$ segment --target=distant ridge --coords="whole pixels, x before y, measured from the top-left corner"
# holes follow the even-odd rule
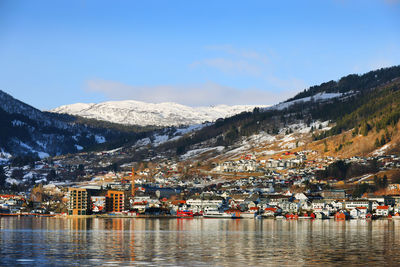
[[[267,107],[264,105],[236,105],[232,106],[224,105],[220,105],[204,107],[191,107],[175,103],[168,102],[164,103],[149,103],[132,100],[124,101],[112,101],[95,104],[93,103],[79,103],[61,106],[50,111],[52,112],[80,116],[86,118],[99,120],[128,125],[132,125],[147,126],[151,125],[158,126],[168,126],[191,125],[214,121],[220,118],[226,118],[240,113],[246,111],[251,111],[256,107]]]

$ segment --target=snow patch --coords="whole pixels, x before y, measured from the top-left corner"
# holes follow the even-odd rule
[[[36,141],[36,143],[44,149],[46,149],[47,145],[46,147],[46,144],[40,141]]]
[[[79,151],[83,150],[83,147],[79,145],[75,144],[76,149]]]
[[[0,163],[4,163],[8,161],[12,158],[12,155],[10,153],[6,152],[2,149],[0,151]]]
[[[191,125],[187,127],[182,128],[178,128],[176,131],[176,134],[179,135],[184,135],[191,132],[200,130],[201,129],[207,126],[211,125],[211,123],[203,123],[205,124],[201,124]]]
[[[123,147],[118,147],[120,148],[112,149],[114,150],[105,151],[105,153],[113,154],[114,153],[120,151],[118,150],[122,150]]]
[[[255,134],[251,136],[250,140],[254,142],[261,143],[271,143],[275,141],[276,139],[276,137],[265,132],[260,132],[259,134]]]
[[[46,178],[42,178],[42,179],[35,180],[35,182],[36,184],[43,183],[47,182],[47,179]]]
[[[392,146],[391,144],[387,144],[382,147],[374,151],[373,154],[375,156],[380,156],[384,155],[387,150]]]
[[[145,146],[151,143],[151,142],[150,138],[144,138],[139,140],[138,140],[135,145],[141,147],[141,146]]]
[[[312,96],[294,100],[292,101],[281,103],[278,104],[271,107],[268,107],[264,109],[267,110],[283,110],[290,107],[291,106],[298,103],[303,103],[311,101],[324,101],[342,96],[342,93],[327,93],[323,92]]]
[[[105,137],[104,136],[96,135],[95,136],[95,141],[99,144],[107,142],[106,141]]]
[[[169,140],[169,136],[167,135],[160,135],[156,134],[155,136],[154,134],[154,139],[153,143],[155,147],[161,145],[163,143],[167,142]]]
[[[48,153],[44,152],[37,152],[38,155],[40,159],[48,158],[50,155]]]
[[[6,181],[6,183],[13,184],[17,185],[21,183],[21,182],[13,178],[8,178],[4,181]]]
[[[23,176],[23,180],[30,180],[34,177],[34,173],[33,172],[29,172]]]
[[[195,156],[205,153],[205,152],[214,151],[214,150],[220,152],[226,148],[223,146],[216,146],[218,147],[204,148],[196,149],[188,151],[183,155],[180,157],[182,160],[186,160]]]
[[[28,150],[33,151],[32,147],[20,141],[19,142],[20,145]]]

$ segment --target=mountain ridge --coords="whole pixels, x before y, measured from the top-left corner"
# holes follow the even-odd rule
[[[145,134],[140,134],[132,132],[124,132],[117,129],[106,128],[87,123],[80,123],[77,118],[72,116],[41,111],[13,97],[7,93],[0,90],[0,152],[13,155],[30,154],[37,154],[42,157],[46,157],[50,155],[57,155],[69,153],[75,153],[96,145],[122,138],[129,139],[135,136],[143,137]]]
[[[169,127],[169,126],[192,125],[215,121],[218,119],[229,117],[242,112],[252,111],[255,107],[268,107],[265,105],[233,105],[235,106],[224,105],[192,107],[172,102],[154,103],[149,103],[133,100],[124,100],[122,101],[110,101],[99,103],[77,103],[68,105],[64,105],[49,111],[59,113],[64,113],[81,117],[128,125],[151,126],[149,125]]]

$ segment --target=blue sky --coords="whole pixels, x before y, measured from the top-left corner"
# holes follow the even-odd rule
[[[50,109],[62,105],[80,102],[96,102],[127,99],[155,102],[171,101],[194,106],[222,104],[273,104],[284,100],[309,86],[334,79],[352,73],[363,73],[374,69],[400,64],[400,0],[383,0],[227,1],[39,1],[0,0],[0,89],[40,109]]]

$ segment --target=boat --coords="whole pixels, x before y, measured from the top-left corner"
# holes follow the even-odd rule
[[[233,218],[231,214],[219,211],[218,209],[208,209],[203,213],[203,217],[206,218]]]
[[[194,214],[193,215],[193,211],[187,210],[178,210],[177,213],[177,217],[180,218],[193,218]]]
[[[287,220],[296,220],[300,217],[296,214],[288,213],[290,214],[286,214],[286,216],[285,216]]]
[[[311,213],[309,216],[306,212],[303,216],[299,216],[298,219],[315,219],[315,217],[316,217],[314,213]]]
[[[232,218],[236,219],[243,218],[241,214],[243,213],[240,210],[236,209],[227,209],[229,210],[225,210],[224,213],[226,213],[230,215],[231,217]]]

